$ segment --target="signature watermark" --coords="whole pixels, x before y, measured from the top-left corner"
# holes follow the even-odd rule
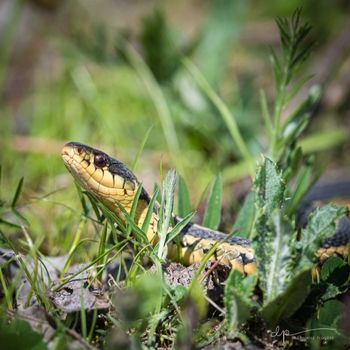
[[[281,329],[278,325],[275,330],[276,331],[270,331],[270,333],[273,338],[278,337],[282,337],[282,342],[284,346],[286,341],[290,336],[294,339],[298,339],[303,341],[308,340],[319,340],[326,341],[333,340],[335,336],[327,335],[307,335],[312,332],[319,331],[317,332],[324,331],[333,331],[335,334],[337,330],[334,328],[314,328],[292,333],[287,329]]]

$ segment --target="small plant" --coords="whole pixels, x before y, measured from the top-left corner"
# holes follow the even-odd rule
[[[340,324],[345,307],[340,297],[348,290],[350,273],[348,262],[336,257],[329,259],[321,267],[315,254],[326,239],[335,233],[337,222],[345,216],[346,210],[330,204],[312,211],[304,228],[297,221],[297,208],[317,178],[313,156],[306,156],[299,144],[300,136],[310,122],[310,115],[320,99],[320,88],[314,85],[303,99],[295,98],[309,78],[299,74],[312,46],[308,37],[311,27],[301,21],[301,11],[297,10],[290,19],[277,19],[281,40],[281,52],[270,51],[275,88],[275,99],[269,104],[264,91],[260,92],[261,115],[266,131],[261,141],[263,155],[258,161],[247,143],[229,106],[211,86],[204,74],[188,59],[181,59],[195,47],[174,47],[169,44],[170,32],[161,13],[157,12],[145,21],[141,37],[144,59],[134,51],[124,47],[123,55],[135,69],[144,82],[158,113],[173,158],[181,158],[178,138],[172,120],[172,112],[167,103],[170,93],[169,85],[181,69],[191,75],[206,102],[216,111],[235,145],[235,151],[242,159],[244,168],[241,174],[250,174],[253,184],[238,214],[231,233],[251,240],[255,253],[256,273],[246,276],[233,269],[225,281],[223,296],[217,303],[204,294],[203,273],[205,266],[221,242],[215,243],[203,257],[188,285],[172,286],[166,279],[164,269],[167,265],[167,246],[170,241],[178,242],[178,237],[194,215],[185,181],[172,170],[167,173],[160,189],[156,185],[141,228],[135,223],[142,187],[138,186],[130,211],[117,204],[121,215],[117,215],[77,185],[82,211],[77,217],[76,231],[70,231],[70,244],[64,265],[55,284],[45,280],[45,268],[39,248],[41,241],[33,242],[26,229],[30,224],[18,207],[18,201],[23,185],[23,178],[19,183],[11,201],[0,200],[0,226],[20,231],[26,240],[18,242],[27,254],[24,258],[10,238],[1,231],[1,245],[12,249],[15,254],[14,258],[0,264],[0,284],[4,307],[12,317],[16,308],[13,296],[16,292],[16,280],[9,284],[4,271],[14,261],[18,261],[19,271],[29,282],[29,291],[26,296],[25,307],[35,298],[53,331],[56,348],[64,348],[68,344],[67,336],[78,340],[81,346],[88,348],[95,346],[114,348],[195,348],[213,344],[223,339],[269,346],[285,346],[286,337],[293,333],[311,335],[305,342],[288,338],[288,347],[301,346],[319,348],[324,336],[329,336],[328,345],[340,348],[349,343],[349,338],[342,330]],[[56,309],[52,302],[52,296],[61,291],[67,294],[72,293],[68,284],[80,279],[83,272],[87,275],[85,288],[94,292],[94,285],[104,283],[106,273],[111,274],[104,290],[111,298],[110,308],[104,311],[105,329],[98,328],[97,310],[85,310],[83,293],[79,297],[78,317],[64,315]],[[0,339],[15,339],[15,327],[28,342],[18,338],[14,344],[36,348],[47,348],[41,336],[30,330],[27,323],[19,320],[9,322],[4,315],[0,320]],[[210,229],[218,230],[221,220],[223,174],[217,174],[211,184],[202,224]],[[115,56],[102,48],[106,45],[106,33],[102,27],[97,32],[92,46],[83,48],[99,62],[113,62]],[[87,262],[72,273],[66,274],[80,257],[78,253],[88,240],[94,247],[93,254]],[[159,215],[157,243],[150,244],[147,234],[155,207]],[[94,240],[82,237],[89,224],[94,228]],[[149,129],[134,163],[134,167],[150,133]],[[215,24],[219,23],[225,7],[220,7]],[[185,164],[175,159],[180,174]],[[217,261],[209,272],[219,273]],[[293,104],[297,105],[290,114],[285,111]],[[28,270],[27,257],[34,267]],[[183,220],[173,216],[174,207],[176,212]]]
[[[281,34],[282,50],[282,60],[273,50],[271,56],[275,80],[276,92],[273,119],[268,111],[264,93],[261,94],[261,102],[267,134],[272,141],[269,150],[269,156],[264,156],[262,164],[258,167],[253,186],[255,200],[249,194],[238,218],[244,226],[242,218],[247,218],[248,224],[243,229],[244,235],[252,237],[258,274],[245,278],[233,270],[227,281],[225,292],[226,319],[228,330],[237,336],[242,324],[260,318],[267,329],[273,330],[282,322],[288,320],[291,328],[301,333],[310,329],[310,323],[297,326],[293,324],[293,315],[299,310],[310,295],[314,296],[315,290],[319,291],[319,298],[331,298],[337,295],[340,287],[325,283],[321,293],[318,284],[312,284],[312,272],[317,262],[315,253],[327,238],[336,232],[336,222],[346,215],[346,209],[338,208],[331,204],[315,210],[309,217],[308,224],[300,231],[296,225],[296,209],[304,195],[309,190],[315,179],[312,175],[312,157],[303,157],[301,148],[297,146],[298,138],[310,121],[309,115],[320,97],[319,88],[312,87],[307,97],[301,101],[293,113],[282,120],[282,111],[308,79],[303,77],[291,86],[292,82],[296,80],[298,69],[308,56],[311,45],[306,47],[302,45],[310,30],[310,26],[301,22],[299,9],[290,20],[278,19],[277,23]],[[350,275],[347,264],[338,259],[333,276],[343,288],[347,289],[344,284]],[[323,301],[313,302],[313,312],[309,310],[308,317],[315,317],[317,310],[324,310]],[[344,342],[344,335],[338,334],[336,321],[332,321],[333,329],[327,328],[339,342]],[[334,275],[343,268],[344,275],[340,282]],[[251,298],[259,290],[262,296],[257,300]],[[329,271],[326,264],[322,269],[322,275]],[[344,308],[339,306],[338,318]],[[291,186],[292,178],[295,182]]]

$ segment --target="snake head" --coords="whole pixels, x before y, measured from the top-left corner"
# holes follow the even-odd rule
[[[65,165],[77,182],[87,191],[96,197],[101,200],[115,201],[127,195],[130,197],[139,183],[134,174],[121,162],[111,157],[107,154],[99,150],[77,142],[68,142],[62,149],[61,155]]]

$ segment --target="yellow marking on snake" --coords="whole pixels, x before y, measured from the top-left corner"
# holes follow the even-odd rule
[[[67,168],[74,178],[82,187],[105,205],[123,221],[125,220],[117,203],[121,204],[129,214],[137,188],[140,184],[134,174],[122,163],[101,151],[79,143],[72,142],[65,145],[62,150],[62,157]],[[168,246],[168,258],[182,262],[187,265],[200,262],[205,254],[219,241],[218,247],[212,259],[224,264],[245,274],[253,274],[256,270],[256,265],[254,259],[254,251],[249,240],[237,237],[229,237],[222,233],[191,223],[180,235],[180,245],[170,242]],[[143,188],[138,203],[135,218],[135,224],[141,228],[146,216],[149,205],[149,196]],[[347,245],[339,245],[335,247],[323,247],[315,254],[321,262],[334,254],[347,255]],[[154,245],[158,242],[157,230],[159,218],[157,212],[153,211],[147,234],[149,243]]]

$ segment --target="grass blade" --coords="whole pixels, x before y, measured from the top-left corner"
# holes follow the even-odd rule
[[[183,177],[180,174],[178,177],[178,211],[177,211],[180,217],[184,217],[189,214],[192,210],[191,209],[190,199],[189,192]]]
[[[208,82],[203,75],[199,70],[189,59],[185,59],[184,64],[194,78],[196,82],[205,93],[218,110],[226,125],[229,131],[234,142],[238,148],[241,155],[245,161],[249,164],[249,168],[251,177],[255,176],[254,175],[255,169],[255,164],[249,151],[240,132],[237,124],[228,107],[211,87]]]
[[[136,155],[133,163],[131,167],[131,169],[134,173],[135,170],[140,157],[149,138],[151,132],[154,126],[152,124],[147,131],[142,141],[138,151]]]
[[[128,58],[140,78],[145,86],[149,94],[157,112],[169,150],[177,169],[182,169],[181,157],[177,157],[180,153],[179,141],[178,140],[172,116],[164,94],[154,76],[140,55],[130,46],[127,51]]]
[[[158,195],[159,191],[159,189],[160,188],[156,187],[152,197],[149,204],[148,209],[146,216],[142,225],[142,231],[147,232],[149,227],[150,222],[154,211],[154,209]]]
[[[11,206],[11,208],[15,208],[17,202],[23,187],[24,177],[22,177],[19,182],[16,189],[15,194],[12,201]]]
[[[137,210],[139,199],[143,188],[142,185],[138,185],[133,201],[130,211],[130,218],[134,221]],[[127,238],[131,233],[132,229],[130,225],[129,225],[127,229]]]
[[[167,174],[164,183],[162,197],[162,201],[160,213],[160,219],[159,224],[160,228],[158,233],[160,238],[158,246],[158,258],[163,260],[165,251],[166,241],[172,217],[174,198],[175,185],[176,181],[176,173],[174,170],[170,170]]]
[[[251,238],[252,230],[254,224],[255,214],[255,195],[253,192],[249,192],[246,196],[243,204],[238,214],[235,222],[233,227],[233,231],[239,236],[245,238]]]
[[[99,242],[98,256],[99,255],[103,255],[103,252],[104,254],[106,247],[107,235],[107,231],[108,225],[106,221],[103,227],[101,235]],[[102,263],[102,261],[98,262],[101,263]]]
[[[172,240],[176,238],[176,237],[192,219],[195,213],[193,212],[191,213],[190,213],[175,225],[175,226],[169,233],[167,238],[166,243],[168,243]]]
[[[231,270],[231,271],[225,285],[224,300],[226,320],[229,334],[234,335],[234,333],[238,331],[239,326],[249,318],[251,310],[255,305],[255,303],[251,298],[257,282],[257,274],[245,277],[238,270]]]
[[[219,226],[221,218],[221,210],[222,188],[222,178],[220,173],[215,178],[212,185],[203,221],[203,225],[211,229],[216,230]]]

